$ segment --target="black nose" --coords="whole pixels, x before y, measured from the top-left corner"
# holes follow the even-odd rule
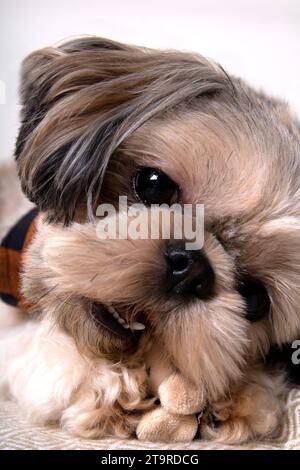
[[[207,257],[202,250],[186,250],[184,241],[169,241],[165,251],[165,256],[168,266],[167,275],[169,283],[170,283],[171,291],[178,295],[185,296],[195,296],[201,299],[206,299],[212,296],[215,282],[215,274]]]

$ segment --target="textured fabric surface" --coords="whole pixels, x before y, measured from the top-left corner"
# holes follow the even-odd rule
[[[162,444],[142,442],[133,439],[129,440],[110,439],[90,440],[72,437],[60,429],[53,427],[42,427],[30,424],[22,415],[22,411],[15,403],[8,401],[0,401],[0,449],[41,449],[108,450],[113,450],[117,449],[121,450],[134,449],[156,450],[160,449],[175,450],[181,449],[186,450],[231,449],[232,447],[199,440],[196,440],[188,444]],[[284,449],[288,450],[296,449],[300,449],[300,389],[293,389],[287,397],[285,418],[281,435],[276,441],[253,442],[243,446],[234,446],[235,449]]]

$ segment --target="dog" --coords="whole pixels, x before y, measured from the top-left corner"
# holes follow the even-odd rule
[[[96,37],[82,37],[33,52],[23,61],[21,81],[22,117],[15,153],[18,175],[24,195],[39,211],[34,235],[23,256],[20,295],[29,315],[7,306],[6,319],[14,317],[15,325],[1,330],[1,384],[20,405],[30,418],[40,423],[56,422],[73,434],[93,438],[111,435],[125,437],[136,433],[141,439],[172,440],[183,438],[165,426],[163,382],[168,375],[175,377],[166,394],[171,401],[182,377],[195,392],[195,407],[182,414],[181,426],[187,415],[202,413],[200,432],[202,437],[225,443],[240,443],[256,437],[274,436],[279,433],[288,381],[284,368],[264,361],[272,347],[280,347],[298,337],[300,328],[300,202],[299,179],[300,155],[299,124],[285,103],[254,90],[243,81],[230,75],[220,66],[197,54],[147,49]],[[203,246],[197,250],[187,250],[183,239],[134,239],[130,238],[102,239],[97,235],[95,214],[99,204],[112,204],[122,220],[123,215],[118,208],[119,196],[126,196],[129,204],[143,203],[140,220],[146,219],[152,205],[205,204]],[[22,212],[22,204],[29,204],[2,173],[1,222]],[[177,396],[173,412],[180,409],[182,397]],[[101,217],[96,223],[105,224],[108,217]],[[14,170],[6,168],[1,171],[12,175]],[[11,208],[13,201],[18,208],[18,213]]]

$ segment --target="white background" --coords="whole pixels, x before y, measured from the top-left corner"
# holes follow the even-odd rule
[[[0,161],[11,157],[18,126],[18,115],[19,111],[17,94],[19,65],[23,57],[34,49],[50,45],[64,38],[78,34],[94,34],[118,40],[147,46],[197,51],[219,62],[230,72],[245,78],[252,84],[286,100],[291,104],[295,112],[300,116],[300,0],[160,0],[0,0],[0,83],[6,83],[5,104],[0,104]],[[0,86],[0,103],[3,98]]]

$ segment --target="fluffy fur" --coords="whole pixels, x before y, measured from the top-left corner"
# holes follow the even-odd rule
[[[221,67],[195,54],[145,49],[96,38],[85,38],[35,52],[24,61],[22,76],[22,121],[16,149],[18,172],[24,192],[42,211],[38,232],[28,251],[23,276],[23,293],[32,305],[34,319],[5,334],[1,344],[1,379],[28,414],[44,422],[57,420],[70,431],[84,436],[131,435],[144,412],[157,413],[157,428],[166,419],[160,407],[153,411],[153,399],[160,387],[159,366],[180,372],[198,392],[198,411],[206,407],[201,429],[203,436],[225,442],[242,442],[255,436],[273,435],[279,429],[285,385],[284,374],[261,365],[272,344],[280,345],[297,337],[300,329],[300,257],[299,126],[285,105],[253,90],[241,80],[227,75]],[[213,298],[188,302],[172,298],[165,289],[166,264],[163,256],[165,240],[100,240],[96,235],[94,211],[100,201],[117,204],[118,195],[126,195],[130,204],[136,201],[132,185],[132,177],[140,167],[154,167],[164,171],[180,187],[180,203],[203,203],[205,207],[205,239],[203,249],[217,276]],[[130,321],[142,315],[148,327],[142,335],[123,339],[110,332],[92,313],[92,302],[117,306]],[[253,278],[264,284],[271,299],[270,314],[252,324],[245,317],[245,301],[236,288],[238,282]],[[157,429],[145,435],[140,425],[138,434],[142,438],[155,438]],[[175,438],[183,438],[180,429]],[[172,439],[175,433],[164,436]]]

